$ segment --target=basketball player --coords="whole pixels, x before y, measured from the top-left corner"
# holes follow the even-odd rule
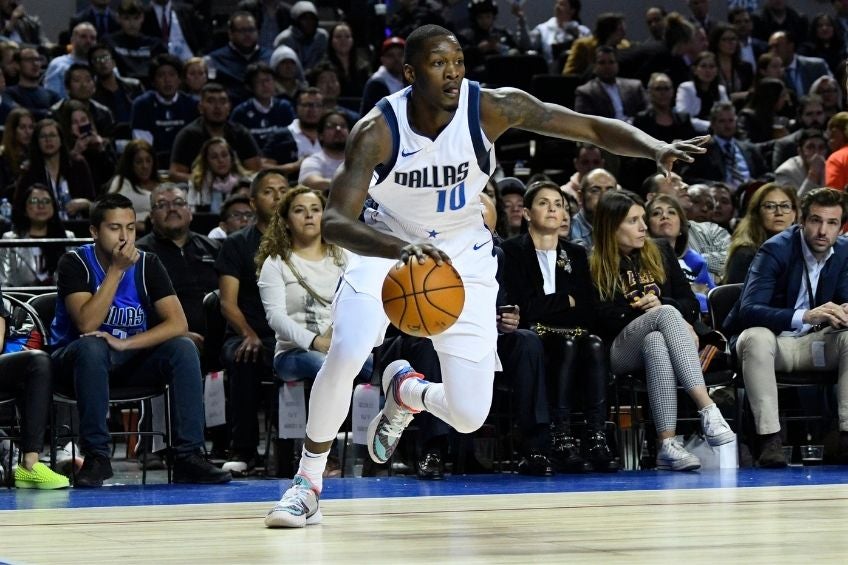
[[[498,364],[496,353],[496,265],[491,235],[482,221],[478,196],[495,168],[494,141],[510,127],[594,144],[622,155],[654,159],[662,171],[669,172],[675,160],[692,161],[707,136],[668,145],[620,121],[578,114],[561,106],[543,103],[519,89],[484,90],[465,79],[463,52],[455,36],[443,27],[425,24],[407,38],[403,73],[410,86],[383,99],[354,128],[347,143],[345,160],[333,182],[323,221],[324,239],[355,252],[335,297],[333,333],[329,352],[313,386],[304,447],[300,464],[291,486],[264,520],[267,527],[300,527],[321,522],[319,499],[328,452],[348,411],[353,380],[376,343],[380,343],[388,323],[381,302],[382,283],[389,270],[399,261],[434,259],[439,263],[450,261],[464,279],[465,306],[454,326],[432,339],[442,369],[443,383],[429,383],[403,360],[392,362],[384,373],[385,406],[368,428],[368,451],[379,464],[389,460],[404,429],[416,413],[426,409],[464,434],[481,427],[490,409],[494,373]],[[357,219],[369,194],[377,206],[366,210],[364,223]]]

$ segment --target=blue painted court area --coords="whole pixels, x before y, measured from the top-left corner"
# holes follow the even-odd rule
[[[430,496],[616,491],[817,485],[848,484],[848,466],[824,466],[819,467],[790,467],[779,470],[747,469],[685,473],[654,471],[631,471],[614,474],[562,475],[549,478],[534,478],[507,474],[451,476],[442,481],[432,482],[421,481],[409,476],[366,478],[327,479],[324,483],[323,499],[384,498]],[[205,486],[197,485],[109,485],[100,489],[67,489],[63,491],[37,491],[0,489],[0,510],[48,508],[68,508],[252,502],[270,502],[278,499],[289,485],[289,480],[238,480],[226,485]]]

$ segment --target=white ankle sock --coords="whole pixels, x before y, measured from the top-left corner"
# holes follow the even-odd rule
[[[310,481],[317,492],[320,493],[323,486],[323,473],[326,467],[329,451],[323,453],[317,454],[309,452],[304,445],[297,474],[306,478]]]
[[[412,377],[404,380],[399,389],[399,395],[401,402],[409,408],[418,411],[426,410],[424,402],[424,395],[427,389],[432,383],[422,379]]]

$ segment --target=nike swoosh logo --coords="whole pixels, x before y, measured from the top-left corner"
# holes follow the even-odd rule
[[[473,250],[478,250],[486,245],[489,242],[482,242],[484,243],[474,244],[473,246]]]
[[[421,151],[424,148],[411,152],[406,152],[406,151],[402,149],[401,154],[402,157],[407,157],[415,154]]]

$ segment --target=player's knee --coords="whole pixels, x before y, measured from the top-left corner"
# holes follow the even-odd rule
[[[463,409],[457,410],[454,414],[453,426],[458,432],[468,434],[476,431],[485,423],[489,410],[489,405],[487,405],[484,410],[479,407],[466,407]]]

